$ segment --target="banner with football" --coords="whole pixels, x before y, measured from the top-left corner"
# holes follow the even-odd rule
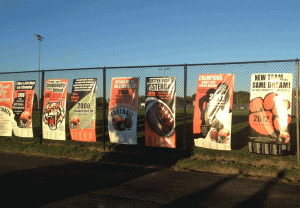
[[[253,153],[275,155],[282,155],[284,151],[289,151],[291,143],[290,138],[291,109],[292,103],[292,91],[293,73],[260,73],[251,75],[251,82],[250,103],[249,108],[250,112],[249,119],[251,134],[248,144],[249,151]]]
[[[176,148],[175,118],[176,90],[176,77],[146,77],[146,82],[145,117],[145,146],[163,147],[172,148]]]
[[[137,145],[137,126],[138,104],[138,96],[139,78],[134,78],[126,77],[124,78],[112,78],[111,94],[110,99],[108,119],[108,127],[110,140],[112,143],[127,144]]]
[[[69,125],[71,137],[72,140],[83,141],[95,142],[96,140],[95,120],[96,118],[96,94],[97,78],[85,78],[83,79],[74,79],[73,82],[72,92],[71,96],[70,105],[71,108],[69,112]]]
[[[17,81],[15,88],[14,95],[14,99],[12,107],[12,110],[14,114],[13,131],[14,135],[20,137],[33,137],[32,122],[32,114],[33,104],[35,85],[36,81],[35,80],[32,80],[28,81]]]
[[[65,130],[66,108],[66,100],[68,83],[68,79],[47,79],[45,85],[45,90],[43,107],[42,122],[43,134],[43,138],[47,139],[60,140],[66,140]]]
[[[211,149],[224,150],[231,150],[231,129],[233,97],[234,81],[234,74],[199,74],[198,79],[194,110],[193,130],[195,146],[207,148]]]
[[[0,84],[0,136],[12,136],[12,123],[14,118],[13,115],[12,108],[13,98],[14,82],[12,81],[1,81]]]

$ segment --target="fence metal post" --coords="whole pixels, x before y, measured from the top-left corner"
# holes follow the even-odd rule
[[[106,69],[104,66],[103,71],[103,147],[105,151],[105,139],[106,123]]]
[[[299,61],[297,58],[296,63],[296,126],[297,130],[296,128],[297,138],[297,157],[298,167],[300,167],[299,158]]]
[[[38,104],[42,106],[39,106],[40,110],[41,119],[40,122],[41,126],[40,131],[40,144],[42,144],[43,136],[43,122],[42,124],[43,120],[43,109],[44,93],[44,78],[45,72],[46,71],[42,70],[42,79],[41,86],[39,86],[39,89],[41,89],[41,93],[40,91],[41,97],[41,102]]]
[[[186,105],[187,101],[186,103],[187,97],[186,99],[187,89],[187,67],[185,63],[184,70],[184,127],[183,142],[183,148],[184,152],[186,149],[185,145],[186,141],[185,142],[186,138]]]

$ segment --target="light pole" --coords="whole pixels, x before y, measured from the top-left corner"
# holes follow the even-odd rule
[[[38,92],[38,109],[40,109],[39,101],[40,97],[40,43],[44,37],[39,36],[41,35],[35,34],[34,33],[35,39],[39,40],[39,78],[38,87],[39,85]]]

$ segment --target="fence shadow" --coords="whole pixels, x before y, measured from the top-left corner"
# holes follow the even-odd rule
[[[0,176],[2,180],[7,182],[1,186],[5,191],[2,195],[2,203],[9,205],[11,207],[40,207],[44,205],[52,207],[62,207],[59,201],[72,197],[93,192],[95,192],[118,186],[126,182],[150,173],[158,171],[160,169],[116,165],[104,164],[96,162],[68,162],[59,165],[52,165],[32,169],[10,172],[7,173]],[[37,159],[33,157],[31,162],[35,163]],[[53,161],[53,164],[57,163]]]
[[[269,182],[257,193],[250,197],[244,201],[240,203],[239,203],[234,207],[239,208],[241,208],[249,206],[250,207],[263,207],[265,201],[268,197],[270,193],[272,188],[278,183],[278,181],[284,177],[285,173],[284,171],[280,171],[277,175],[277,177],[273,179]]]

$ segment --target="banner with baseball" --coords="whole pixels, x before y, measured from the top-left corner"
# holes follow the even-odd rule
[[[161,147],[176,148],[175,118],[176,90],[176,77],[146,77],[146,82],[145,117],[146,120],[145,125],[145,145],[148,146]]]
[[[13,115],[12,108],[13,98],[14,82],[12,81],[1,81],[0,84],[0,136],[12,136],[12,123],[14,118]]]
[[[274,155],[282,155],[284,151],[290,151],[290,131],[292,98],[292,91],[293,73],[260,73],[251,75],[251,81],[250,104],[249,108],[250,112],[249,119],[251,134],[248,144],[249,151],[254,153]]]
[[[110,141],[114,143],[125,144],[137,144],[137,126],[138,104],[138,96],[139,78],[124,77],[126,78],[112,78],[111,94],[110,99],[108,119],[108,126]]]
[[[73,82],[72,92],[71,96],[70,105],[71,108],[69,112],[69,125],[71,137],[72,140],[83,141],[95,142],[96,140],[95,120],[96,118],[96,96],[97,78],[85,78],[83,79],[74,79]]]
[[[198,79],[194,110],[193,130],[195,146],[197,146],[211,149],[224,150],[231,150],[231,129],[233,97],[234,81],[234,74],[199,74]]]
[[[47,139],[62,140],[66,140],[65,130],[66,108],[66,100],[68,83],[68,79],[47,79],[45,85],[45,90],[43,107],[42,122],[43,134],[43,138]]]
[[[14,112],[13,132],[15,136],[22,137],[33,137],[32,122],[32,113],[34,94],[36,80],[31,80],[29,81],[17,81],[15,88],[14,95],[14,101],[12,106],[13,114]]]

